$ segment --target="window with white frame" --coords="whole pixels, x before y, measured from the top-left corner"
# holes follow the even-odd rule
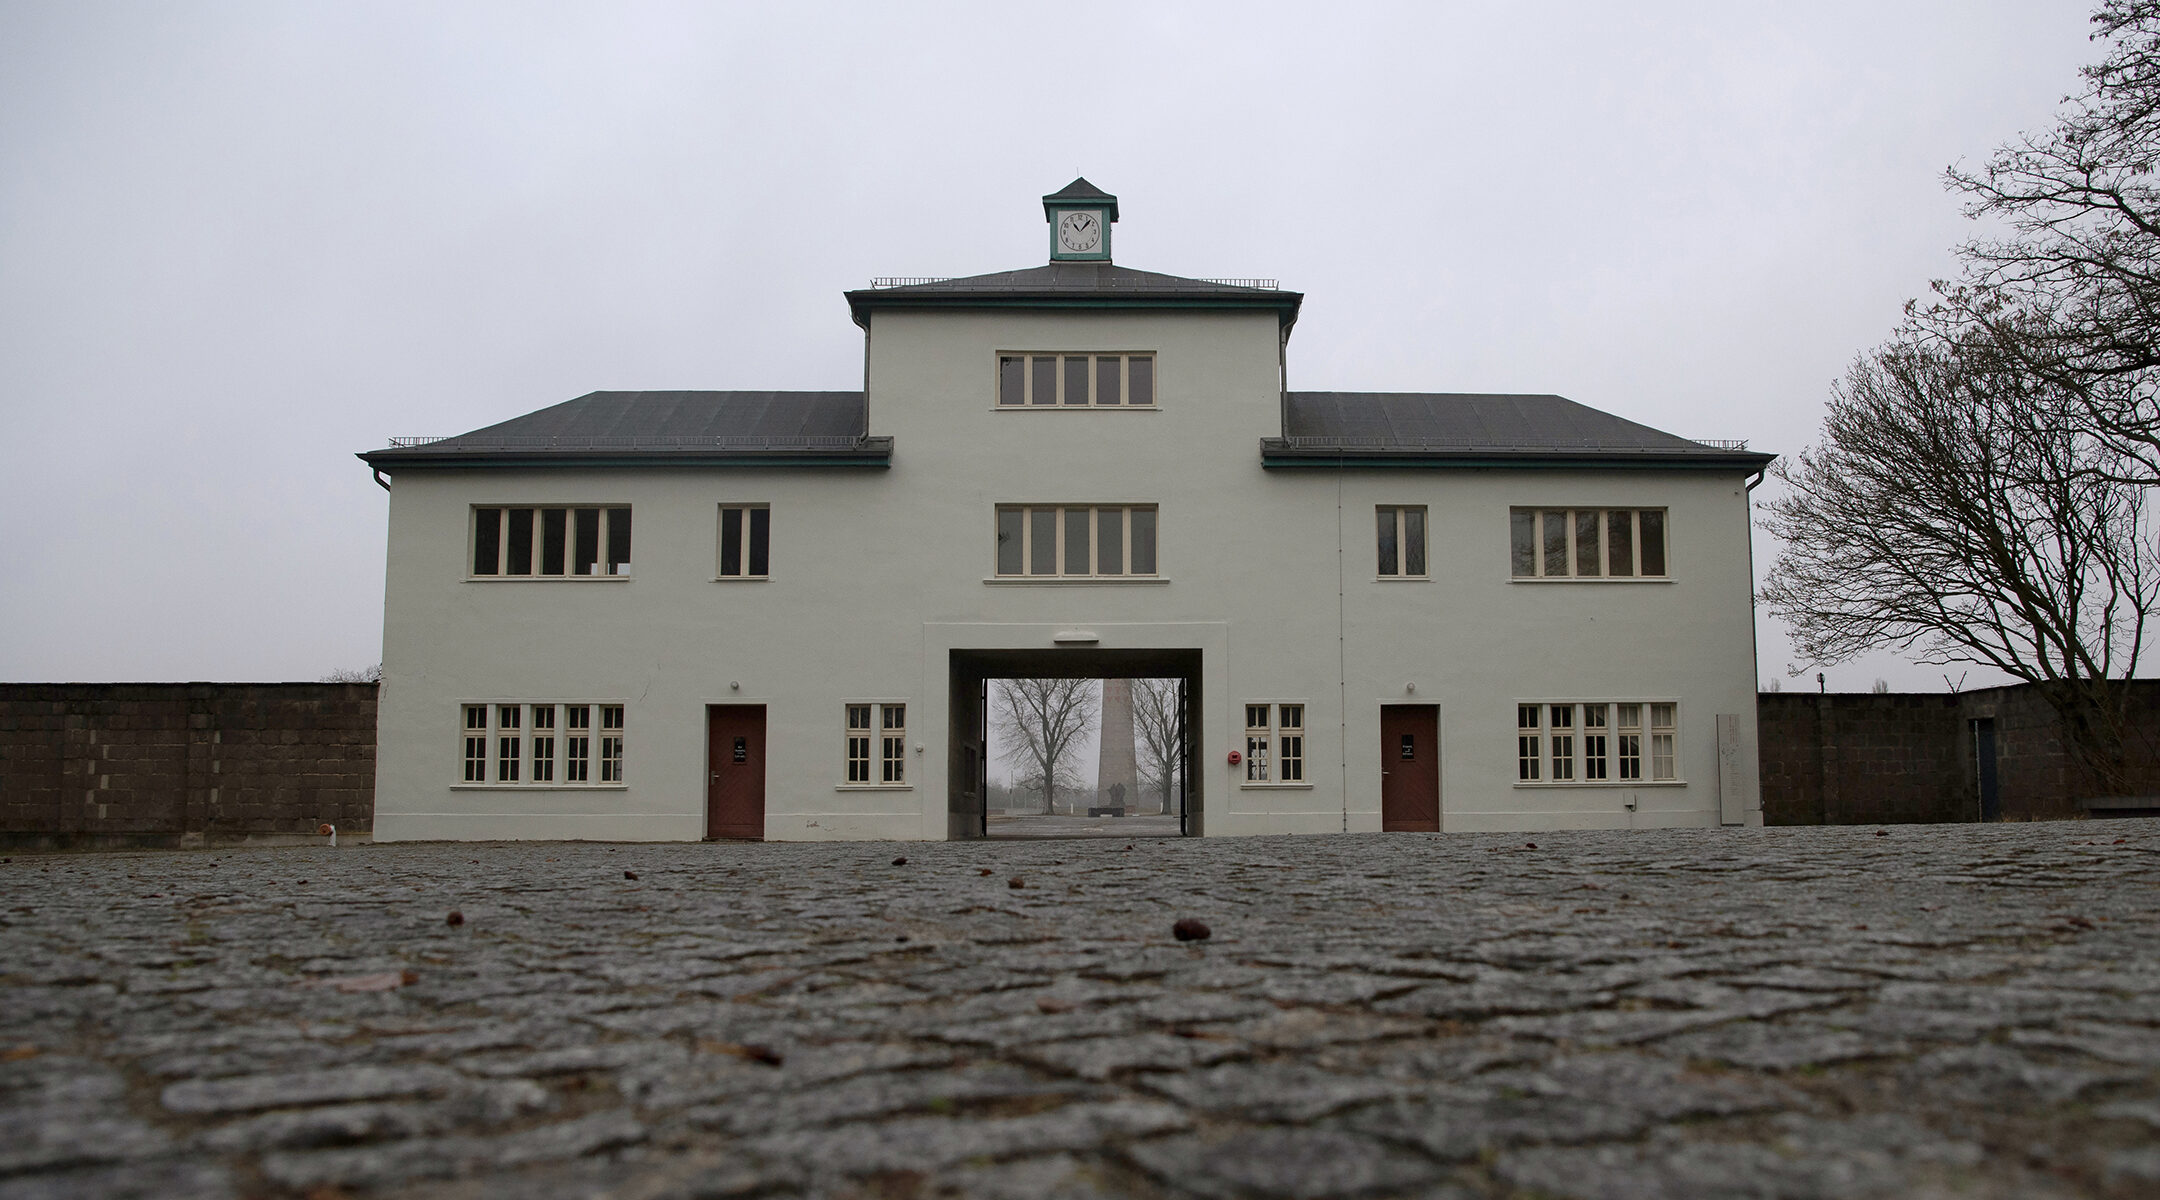
[[[472,510],[471,578],[600,578],[629,576],[631,561],[631,509],[626,506],[503,507],[475,506]]]
[[[722,579],[769,579],[770,511],[766,504],[723,505],[719,507],[717,576]]]
[[[1601,702],[1517,703],[1517,751],[1518,781],[1599,785],[1640,782],[1676,782],[1676,704],[1669,702]],[[1643,752],[1646,731],[1649,744],[1648,756]]]
[[[1008,352],[998,358],[997,407],[1004,409],[1114,408],[1152,408],[1155,403],[1154,355],[1150,354],[1107,353]]]
[[[1303,784],[1305,705],[1301,703],[1269,703],[1246,703],[1245,763],[1247,784]]]
[[[463,705],[461,719],[463,748],[461,782],[467,784],[544,786],[592,784],[594,710],[600,727],[598,783],[623,784],[625,709],[620,704],[489,702]]]
[[[844,706],[844,776],[846,784],[854,786],[906,786],[907,705],[900,702],[847,702]]]
[[[1550,509],[1517,507],[1510,510],[1511,574],[1516,578],[1661,579],[1667,577],[1666,509]]]
[[[1379,506],[1376,511],[1377,539],[1377,574],[1383,578],[1422,578],[1426,576],[1426,509],[1422,506]]]
[[[1151,577],[1156,575],[1157,508],[1151,505],[1102,505],[1040,506],[1000,505],[996,510],[996,572],[999,577],[1085,579]]]

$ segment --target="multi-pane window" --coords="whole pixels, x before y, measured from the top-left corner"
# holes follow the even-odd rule
[[[766,505],[722,505],[719,509],[718,552],[718,576],[723,579],[761,579],[769,577],[770,512]]]
[[[996,509],[997,573],[1000,577],[1113,578],[1156,575],[1156,553],[1157,513],[1155,506],[1007,506]]]
[[[583,784],[591,782],[594,712],[597,708],[600,731],[598,783],[623,783],[624,709],[622,705],[579,703],[502,703],[462,705],[462,782],[471,784],[534,785]]]
[[[861,786],[901,786],[906,784],[907,730],[906,704],[897,702],[849,702],[844,705],[845,725],[845,779],[847,784]]]
[[[853,784],[868,784],[871,780],[872,704],[847,704],[846,710],[845,757],[847,782]]]
[[[1518,703],[1518,781],[1591,784],[1640,781],[1677,782],[1675,745],[1677,705],[1669,702]],[[1646,777],[1643,746],[1646,715],[1649,722],[1649,771]]]
[[[881,782],[885,784],[899,784],[905,782],[906,709],[905,704],[887,704],[882,706],[881,763]]]
[[[1555,782],[1569,782],[1575,780],[1574,757],[1575,740],[1573,724],[1574,709],[1572,705],[1547,705],[1548,712],[1548,738],[1550,749],[1551,780]]]
[[[565,782],[574,783],[588,782],[590,777],[591,723],[591,705],[563,705],[565,731]]]
[[[1418,578],[1426,576],[1426,509],[1422,506],[1379,506],[1376,511],[1378,574],[1382,577]]]
[[[474,507],[471,570],[474,577],[549,578],[628,576],[631,562],[631,510],[627,507]]]
[[[999,356],[998,407],[1007,408],[1153,407],[1155,400],[1153,354],[1066,354],[1032,352],[1003,354]]]
[[[624,714],[622,706],[600,706],[601,725],[600,750],[601,768],[600,781],[604,783],[623,783]]]
[[[468,705],[464,707],[463,778],[464,782],[485,782],[487,778],[488,756],[488,705]]]
[[[1252,703],[1246,705],[1245,762],[1247,783],[1273,783],[1294,784],[1303,782],[1304,705],[1300,703]]]
[[[1615,704],[1615,740],[1617,777],[1623,780],[1638,780],[1642,778],[1641,738],[1641,715],[1643,706],[1638,703]]]
[[[1662,578],[1667,575],[1666,512],[1662,509],[1547,509],[1515,508],[1510,510],[1511,574],[1518,578]]]

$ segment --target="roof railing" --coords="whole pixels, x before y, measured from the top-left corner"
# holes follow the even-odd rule
[[[870,287],[875,290],[947,282],[956,277],[873,277],[870,282]]]
[[[1279,290],[1279,283],[1277,279],[1267,278],[1229,277],[1225,278],[1201,277],[1199,281],[1223,286],[1264,290]]]
[[[388,440],[391,448],[406,448],[426,445],[450,439],[448,434],[443,436],[423,436],[393,437]]]
[[[1732,451],[1745,451],[1748,447],[1748,441],[1744,439],[1692,439],[1699,444],[1721,450]]]

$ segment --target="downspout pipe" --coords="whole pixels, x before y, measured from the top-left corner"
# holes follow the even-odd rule
[[[371,470],[374,480],[381,488],[387,492],[391,491],[391,484],[385,478],[379,468],[371,466]]]

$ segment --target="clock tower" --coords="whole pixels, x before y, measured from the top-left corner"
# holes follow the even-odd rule
[[[1071,184],[1042,198],[1051,236],[1050,261],[1084,261],[1107,262],[1111,259],[1110,226],[1119,219],[1117,197],[1102,191],[1083,178],[1076,178]]]

